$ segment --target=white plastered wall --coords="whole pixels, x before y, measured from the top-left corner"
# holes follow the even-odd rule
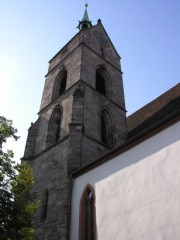
[[[96,196],[96,217],[97,239],[100,240],[174,240],[180,240],[180,124],[179,122],[153,136],[142,143],[125,152],[100,166],[76,178],[73,183],[71,222],[71,240],[77,240],[79,228],[79,204],[81,195],[86,184],[90,184],[94,187]]]

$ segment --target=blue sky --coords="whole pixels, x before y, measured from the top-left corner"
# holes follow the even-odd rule
[[[68,0],[64,1],[60,0],[0,0],[0,85],[1,89],[0,94],[0,114],[14,121],[14,125],[18,130],[21,137],[17,143],[11,142],[6,146],[15,152],[15,159],[18,160],[23,155],[27,133],[30,123],[36,121],[40,105],[44,82],[48,67],[48,62],[78,31],[77,26],[83,15],[85,1],[79,0]],[[88,15],[94,26],[100,18],[108,34],[121,57],[126,105],[128,115],[134,112],[178,83],[180,74],[180,32],[179,28],[180,16],[180,0],[175,0],[89,0]]]

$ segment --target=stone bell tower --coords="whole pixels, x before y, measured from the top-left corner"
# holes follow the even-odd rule
[[[34,170],[35,182],[35,191],[41,203],[33,221],[36,240],[55,239],[67,240],[69,232],[70,206],[70,196],[71,190],[70,173],[79,168],[93,161],[113,148],[121,144],[125,141],[127,132],[126,127],[126,116],[120,58],[105,30],[100,20],[94,27],[89,20],[86,7],[84,15],[78,26],[79,32],[50,60],[48,72],[46,76],[44,88],[38,119],[29,129],[27,141],[23,160],[27,160]]]

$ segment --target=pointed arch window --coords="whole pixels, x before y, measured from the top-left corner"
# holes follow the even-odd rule
[[[67,76],[67,72],[65,71],[63,75],[63,77],[61,81],[60,82],[59,97],[62,93],[63,95],[63,93],[66,89]]]
[[[106,83],[104,78],[100,72],[96,71],[96,89],[97,91],[105,96],[106,96]]]
[[[53,101],[63,94],[66,89],[67,77],[67,72],[66,70],[62,70],[58,75],[55,81],[53,92],[52,101]]]
[[[106,69],[106,66],[103,64],[101,64],[99,68],[96,71],[96,83],[95,81],[96,90],[103,95],[113,100],[112,97],[113,97],[112,90],[112,81],[108,72]],[[101,47],[102,53],[103,54],[104,54],[103,50]]]
[[[50,119],[49,125],[48,136],[47,140],[48,146],[50,146],[54,144],[59,140],[60,136],[60,132],[61,128],[60,130],[61,122],[61,111],[59,107],[56,107],[52,114],[52,115]]]
[[[95,229],[96,225],[95,218],[95,194],[94,190],[92,186],[88,184],[85,188],[82,194],[80,202],[80,212],[79,231],[79,240],[95,240],[96,238],[96,233]]]
[[[48,189],[45,189],[43,193],[42,201],[41,210],[41,221],[44,221],[45,220],[47,216],[47,212],[48,202],[49,193]]]
[[[106,110],[104,110],[101,115],[101,141],[106,145],[110,147],[114,146],[113,145],[113,135],[112,128],[113,130],[111,118],[109,112]]]

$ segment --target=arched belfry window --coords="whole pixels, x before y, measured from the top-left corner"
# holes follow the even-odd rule
[[[79,240],[95,240],[96,238],[96,225],[95,206],[95,194],[94,190],[92,186],[88,184],[85,188],[82,194],[80,202],[80,211],[79,230]]]
[[[111,81],[108,73],[105,66],[103,64],[101,67],[96,70],[96,90],[103,95],[109,98],[112,98],[111,93],[112,92],[111,89]]]
[[[48,133],[47,142],[48,146],[50,146],[54,144],[58,141],[60,137],[61,123],[61,111],[59,107],[56,107],[54,110],[50,119]]]
[[[63,94],[66,89],[67,77],[67,72],[66,70],[62,70],[58,75],[56,78],[53,91],[52,101],[53,101],[59,97],[59,96]]]
[[[86,23],[85,22],[82,26],[82,29],[87,29],[88,28],[88,24]]]
[[[60,82],[59,97],[66,89],[67,76],[67,72],[65,71],[63,75],[63,77],[61,81]]]
[[[106,110],[104,110],[101,115],[101,141],[106,145],[110,147],[113,147],[113,129],[112,122],[109,112]]]
[[[106,85],[105,80],[101,73],[100,74],[97,70],[96,75],[96,90],[105,96],[106,96]]]
[[[41,216],[41,221],[47,220],[46,219],[47,215],[47,211],[48,201],[49,193],[48,189],[45,189],[43,193],[41,207],[41,214],[40,218]]]

